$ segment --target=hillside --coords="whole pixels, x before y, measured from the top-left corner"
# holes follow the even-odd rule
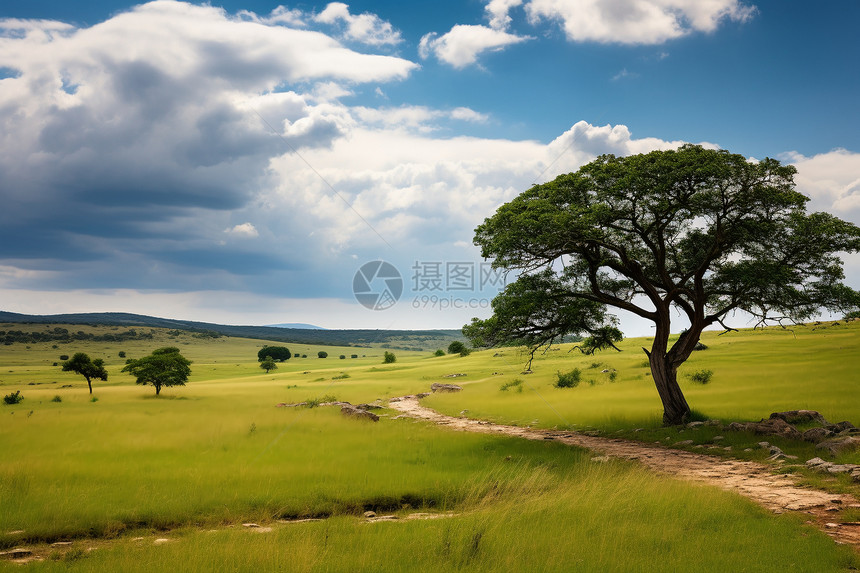
[[[250,338],[313,345],[378,347],[422,351],[446,348],[453,340],[463,340],[459,330],[419,330],[413,331],[397,330],[349,329],[331,330],[248,325],[240,326],[162,318],[129,313],[80,313],[49,315],[31,315],[0,311],[0,323],[31,324],[72,324],[164,328],[196,332],[212,332],[227,336]]]

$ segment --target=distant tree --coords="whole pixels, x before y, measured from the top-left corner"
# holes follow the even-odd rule
[[[91,360],[87,354],[81,352],[73,355],[73,357],[62,364],[62,371],[72,371],[85,377],[89,388],[89,393],[92,394],[92,379],[100,379],[104,381],[108,380],[108,374],[104,367],[104,361],[100,359]]]
[[[69,356],[67,355],[60,355],[59,358],[61,360],[66,361],[64,360],[69,360]]]
[[[448,354],[457,354],[461,353],[465,346],[464,342],[458,341],[454,341],[449,344],[448,349]]]
[[[119,351],[118,356],[121,358],[125,358],[126,356],[126,352],[124,351]]]
[[[282,362],[291,358],[291,354],[288,348],[281,346],[265,346],[258,351],[258,361],[261,362],[267,358],[270,358],[277,362]]]
[[[396,362],[396,356],[395,354],[391,352],[385,351],[384,354],[384,358],[383,362],[384,364],[388,364]]]
[[[325,359],[323,358],[327,358],[328,354],[327,352],[323,351],[319,351],[318,354],[318,358]]]
[[[860,306],[860,294],[841,282],[844,277],[839,253],[860,251],[860,229],[827,213],[806,213],[807,198],[793,188],[796,169],[769,158],[756,161],[725,151],[686,145],[678,149],[623,157],[604,155],[574,172],[532,187],[501,208],[476,229],[474,241],[496,268],[520,273],[492,302],[493,316],[464,326],[464,333],[476,347],[519,343],[535,349],[573,335],[591,335],[586,351],[613,347],[620,334],[609,308],[622,309],[654,324],[652,348],[645,350],[663,410],[663,423],[671,425],[687,422],[691,411],[677,381],[678,368],[689,358],[704,329],[718,324],[728,330],[725,320],[740,311],[758,319],[758,325],[809,320],[821,310],[844,313]],[[671,322],[679,314],[690,326],[671,344]]]
[[[138,359],[129,359],[122,371],[129,373],[137,378],[136,383],[144,385],[150,384],[155,387],[157,396],[159,395],[162,387],[184,386],[191,372],[190,366],[191,362],[181,355],[177,347],[166,347],[155,350],[148,356]]]
[[[356,354],[352,354],[351,357],[351,359],[357,359],[358,357],[358,355]]]
[[[339,356],[339,359],[346,359],[346,355],[343,355],[343,354]]]
[[[265,369],[266,373],[267,373],[271,370],[277,369],[277,365],[275,361],[271,357],[267,356],[260,364],[260,368]]]
[[[441,349],[437,349],[434,354],[435,357],[445,356],[445,351]]]

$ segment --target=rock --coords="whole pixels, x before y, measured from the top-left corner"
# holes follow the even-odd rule
[[[714,427],[722,425],[720,420],[711,419],[704,422],[705,427],[706,426],[714,426]]]
[[[844,452],[851,452],[860,449],[860,437],[850,436],[824,441],[816,445],[816,450],[827,452],[832,457]]]
[[[362,403],[364,404],[359,404],[354,407],[367,411],[372,410],[381,410],[382,406],[374,404],[370,404]]]
[[[835,435],[832,431],[823,427],[817,427],[806,430],[802,434],[802,440],[813,443],[818,443]]]
[[[462,390],[462,387],[453,384],[449,384],[433,383],[431,386],[431,391],[434,392],[446,393],[447,392],[458,392]]]
[[[19,559],[31,556],[33,551],[25,548],[15,548],[10,550],[0,552],[0,557],[4,557],[10,559]]]
[[[693,429],[698,428],[704,426],[704,422],[700,421],[696,421],[686,424],[687,428],[689,428]]]
[[[748,430],[757,434],[778,436],[790,439],[800,440],[802,436],[800,432],[790,424],[781,418],[770,418],[770,419],[755,423],[747,423]]]
[[[345,416],[369,420],[376,422],[379,420],[379,416],[371,412],[359,408],[350,404],[345,404],[341,406],[341,413]]]
[[[828,462],[819,457],[815,457],[805,462],[805,465],[810,468],[815,469],[820,466],[827,465],[832,465]]]
[[[159,539],[155,539],[153,543],[158,545],[170,542],[170,539],[164,538],[157,538]]]
[[[761,448],[766,449],[770,447],[770,446],[769,442],[759,442],[758,445]]]
[[[424,392],[426,393],[422,393],[416,394],[416,397],[420,399],[420,398],[424,398],[430,395],[430,392]]]
[[[725,439],[724,436],[718,435],[719,436],[714,436],[712,439],[713,442],[721,441]]]
[[[673,446],[688,446],[694,444],[693,440],[685,440],[674,443]]]
[[[373,511],[365,511],[363,515],[364,515],[365,518],[371,518],[376,517],[377,514]]]
[[[813,410],[793,410],[795,411],[778,412],[770,414],[770,419],[779,419],[789,424],[793,424],[815,422],[826,426],[831,424],[818,412]]]
[[[851,464],[829,464],[827,468],[827,472],[833,474],[851,473],[857,467]]]
[[[242,526],[246,528],[258,528],[261,526],[255,523],[243,523]]]

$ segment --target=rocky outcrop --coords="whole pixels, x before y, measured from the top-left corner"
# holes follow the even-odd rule
[[[728,428],[735,431],[747,431],[759,435],[779,436],[789,439],[802,440],[802,434],[793,426],[784,420],[779,418],[772,418],[758,422],[753,422],[743,423],[735,422],[730,424]]]
[[[777,412],[770,415],[770,419],[780,419],[790,424],[803,424],[811,422],[819,423],[823,426],[829,426],[830,424],[819,412],[812,410],[793,410],[795,411]]]
[[[367,420],[375,422],[378,422],[379,417],[374,413],[351,404],[346,403],[341,405],[341,412],[344,416]]]
[[[433,383],[431,386],[431,391],[436,392],[443,393],[458,392],[462,390],[462,387],[457,385],[451,384]]]
[[[827,452],[830,456],[834,457],[842,453],[855,451],[860,449],[860,437],[849,435],[821,442],[816,446],[816,450],[823,452]]]
[[[845,473],[850,474],[854,481],[860,482],[860,465],[854,464],[835,464],[824,460],[818,457],[806,461],[806,466],[811,469],[821,472],[832,474],[841,474]]]

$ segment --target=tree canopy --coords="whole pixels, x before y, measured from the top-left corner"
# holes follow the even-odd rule
[[[280,346],[265,346],[258,351],[258,361],[262,362],[268,357],[277,362],[282,362],[290,359],[292,355],[287,347]]]
[[[717,323],[727,329],[726,318],[740,310],[756,318],[756,325],[809,320],[822,310],[841,312],[858,307],[860,293],[841,283],[844,277],[839,253],[860,250],[860,228],[826,213],[806,213],[807,198],[793,188],[795,169],[771,158],[753,162],[737,154],[687,144],[679,149],[622,157],[603,155],[579,170],[530,189],[502,207],[476,229],[475,242],[496,267],[520,273],[492,302],[493,316],[485,320],[475,319],[463,329],[474,345],[525,344],[534,347],[559,341],[566,335],[589,335],[582,343],[587,352],[610,347],[621,338],[616,317],[608,313],[609,307],[627,311],[656,324],[653,345],[645,350],[664,410],[664,423],[675,424],[686,420],[690,410],[677,382],[677,369],[692,353],[703,329]],[[671,318],[676,311],[685,319],[686,329],[670,347]]]
[[[86,353],[80,352],[73,355],[70,360],[63,362],[62,367],[62,371],[72,371],[85,377],[89,388],[89,393],[93,394],[91,379],[100,379],[104,381],[108,380],[108,374],[104,367],[104,363],[103,359],[98,358],[92,361]]]
[[[177,347],[164,347],[153,351],[150,355],[137,359],[129,359],[122,371],[129,373],[137,378],[136,383],[144,385],[150,384],[155,387],[156,395],[160,395],[161,387],[184,386],[191,372],[190,366],[191,362],[181,355]]]

